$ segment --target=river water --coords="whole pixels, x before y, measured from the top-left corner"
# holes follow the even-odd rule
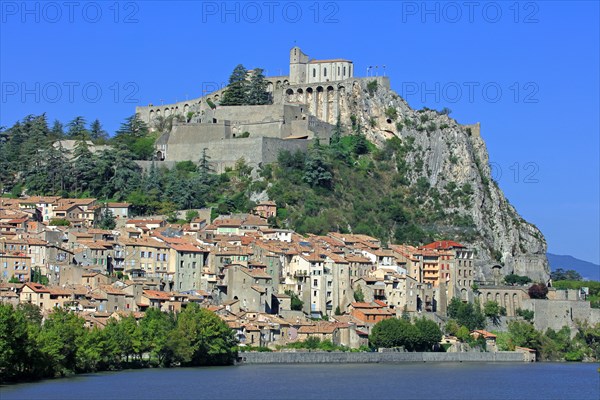
[[[329,399],[497,399],[501,400],[522,399],[600,399],[600,374],[597,370],[599,364],[569,363],[537,363],[533,364],[491,363],[405,363],[401,364],[372,364],[264,365],[252,365],[225,367],[171,369],[150,369],[81,375],[69,378],[0,387],[0,400],[25,399],[102,399]]]

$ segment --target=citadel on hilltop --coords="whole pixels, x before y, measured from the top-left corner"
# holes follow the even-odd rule
[[[221,172],[227,167],[233,166],[242,156],[248,165],[255,167],[276,161],[278,153],[282,150],[297,151],[306,151],[309,142],[317,136],[324,141],[328,141],[345,97],[344,94],[363,78],[354,78],[354,66],[352,61],[342,59],[312,60],[297,47],[290,50],[290,71],[288,76],[266,77],[267,89],[273,101],[271,105],[239,106],[221,106],[220,101],[226,88],[215,91],[202,97],[183,102],[158,106],[137,107],[136,112],[150,127],[158,116],[181,115],[186,122],[175,122],[171,131],[163,134],[157,141],[155,159],[169,166],[177,162],[190,160],[197,162],[205,148],[217,172]],[[379,84],[389,88],[389,79],[382,77],[369,77],[370,81],[377,78]]]

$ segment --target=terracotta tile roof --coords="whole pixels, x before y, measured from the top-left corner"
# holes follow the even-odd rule
[[[159,291],[153,290],[143,290],[143,294],[150,299],[163,300],[168,300],[171,298],[171,294],[166,292]]]
[[[110,202],[106,205],[110,208],[127,208],[131,206],[131,204],[123,202],[123,203],[114,202]]]
[[[50,287],[49,290],[51,295],[64,296],[71,296],[75,293],[74,292],[73,290],[63,289],[56,287]]]
[[[48,293],[51,291],[47,287],[41,284],[37,283],[28,282],[23,285],[25,286],[37,293]]]
[[[28,245],[33,246],[44,246],[48,244],[48,242],[44,240],[33,238],[28,238],[27,241]]]
[[[479,336],[480,335],[484,337],[485,338],[495,339],[497,336],[492,333],[489,332],[484,330],[475,330],[471,332],[471,335]]]
[[[268,279],[272,279],[271,275],[265,272],[261,269],[250,269],[242,267],[241,269],[245,272],[253,277],[258,278]]]
[[[355,263],[372,264],[372,261],[369,259],[361,255],[351,254],[345,257],[348,262]]]
[[[260,287],[261,286],[252,285],[251,288],[256,291],[262,294],[265,294],[266,292],[266,288]]]
[[[379,304],[370,303],[362,302],[352,302],[351,305],[353,308],[358,309],[374,309],[381,308],[384,307]]]
[[[121,295],[123,296],[127,294],[125,292],[110,285],[101,285],[100,288],[101,290],[110,295]]]
[[[238,219],[226,218],[222,218],[224,219],[218,219],[213,221],[213,224],[217,227],[240,227],[242,224],[242,220]]]
[[[465,248],[465,246],[457,242],[449,240],[444,240],[446,241],[437,241],[423,246],[423,248],[434,249],[440,249],[447,250],[457,248]]]
[[[325,260],[325,258],[320,256],[325,254],[321,253],[319,254],[315,253],[311,253],[309,254],[301,254],[300,257],[309,262],[324,262]]]
[[[183,252],[187,252],[200,253],[204,252],[203,249],[189,243],[185,243],[177,244],[173,243],[168,245],[176,251]]]

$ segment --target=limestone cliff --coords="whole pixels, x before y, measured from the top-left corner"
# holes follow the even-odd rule
[[[395,135],[402,140],[414,140],[413,148],[406,160],[410,166],[408,178],[414,183],[421,177],[426,178],[431,186],[441,191],[445,190],[451,181],[459,185],[469,183],[473,191],[472,200],[468,205],[456,203],[453,210],[472,217],[480,239],[468,244],[475,248],[480,261],[477,266],[477,279],[490,280],[492,265],[501,264],[503,275],[511,273],[530,276],[533,280],[546,281],[550,275],[546,256],[547,244],[540,230],[532,224],[525,221],[508,201],[501,190],[491,177],[488,153],[479,131],[479,124],[468,126],[461,125],[447,115],[433,110],[412,110],[406,102],[386,86],[382,79],[376,86],[374,80],[362,79],[356,80],[352,88],[341,95],[339,110],[342,124],[348,129],[359,124],[369,140],[380,146]]]

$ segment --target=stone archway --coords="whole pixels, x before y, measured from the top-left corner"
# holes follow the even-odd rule
[[[297,91],[297,96],[298,102],[303,103],[305,103],[305,99],[304,92],[302,88],[298,88]]]
[[[322,119],[324,114],[324,106],[327,104],[324,104],[324,89],[321,85],[316,88],[316,110],[315,115],[317,118]]]
[[[306,90],[306,102],[308,106],[308,109],[309,113],[315,115],[316,113],[315,107],[316,105],[316,101],[315,94],[312,87],[308,87]]]
[[[333,86],[327,86],[325,110],[326,122],[335,123],[337,118],[337,113],[336,100],[335,91]]]
[[[293,103],[295,102],[295,98],[293,89],[287,89],[285,93],[286,93],[286,101],[289,103]]]

